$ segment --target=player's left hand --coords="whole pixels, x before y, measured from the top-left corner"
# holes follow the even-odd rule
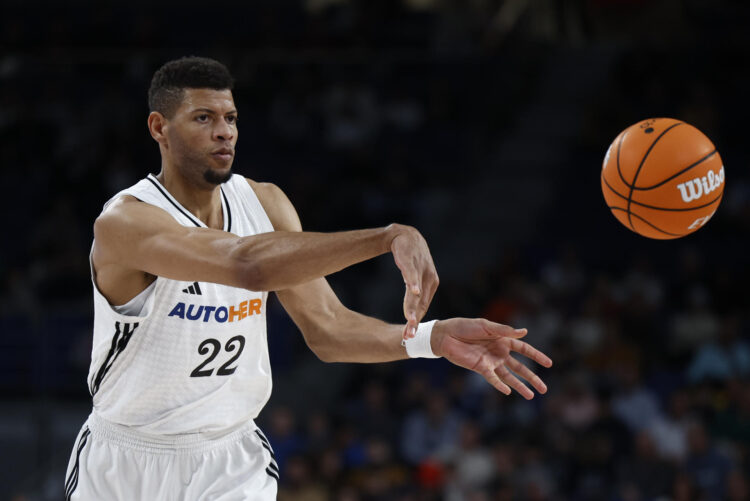
[[[546,393],[547,387],[541,378],[520,362],[511,356],[511,351],[525,356],[547,368],[552,367],[552,360],[544,354],[521,340],[527,333],[527,329],[517,329],[483,319],[454,318],[438,321],[433,328],[431,341],[433,352],[455,364],[473,371],[483,376],[491,385],[504,394],[509,395],[512,387],[527,400],[534,398],[534,393],[522,382],[516,376],[523,378],[541,394]]]
[[[403,339],[413,338],[419,323],[426,313],[437,289],[439,280],[428,246],[424,238],[415,228],[402,225],[393,224],[389,227],[396,235],[391,242],[391,251],[395,262],[402,274],[405,284],[405,293],[403,303],[403,307],[406,323],[403,334]]]

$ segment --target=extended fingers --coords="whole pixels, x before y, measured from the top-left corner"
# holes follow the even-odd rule
[[[511,339],[510,349],[523,355],[533,360],[543,366],[548,368],[552,366],[553,362],[548,356],[530,345],[517,339]]]
[[[493,386],[502,393],[509,396],[511,392],[511,388],[501,380],[496,371],[489,367],[484,370],[478,372]]]
[[[538,392],[543,394],[547,392],[547,387],[540,377],[519,361],[511,357],[510,357],[506,364],[513,372],[524,379],[532,385]]]
[[[493,337],[523,338],[528,333],[526,328],[516,329],[510,326],[490,321],[485,319],[481,319],[483,329],[484,329],[488,336]]]
[[[494,371],[503,382],[514,389],[526,399],[528,400],[533,399],[534,393],[512,373],[504,366],[499,366]]]

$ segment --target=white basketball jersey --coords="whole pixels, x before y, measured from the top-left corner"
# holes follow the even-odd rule
[[[272,384],[266,333],[266,292],[258,292],[206,282],[183,282],[157,277],[139,317],[124,315],[116,312],[94,284],[94,337],[88,383],[93,399],[94,413],[111,422],[132,427],[146,433],[179,434],[222,431],[256,417],[270,396]],[[225,230],[242,237],[273,231],[272,226],[256,195],[244,177],[234,174],[231,179],[220,187]],[[184,226],[206,226],[176,201],[154,176],[150,176],[114,196],[104,207],[120,196],[129,195],[165,210]]]

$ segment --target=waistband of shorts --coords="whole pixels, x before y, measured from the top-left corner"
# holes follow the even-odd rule
[[[93,437],[110,443],[128,448],[151,453],[170,454],[189,454],[205,452],[222,447],[235,442],[247,435],[254,435],[258,428],[253,420],[249,420],[227,430],[217,432],[171,435],[156,435],[137,431],[130,427],[113,423],[92,412],[89,416],[86,423]]]

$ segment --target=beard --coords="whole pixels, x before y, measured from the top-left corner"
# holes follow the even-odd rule
[[[204,189],[209,186],[214,187],[226,183],[232,177],[232,163],[230,162],[227,170],[221,169],[214,165],[214,160],[208,158],[211,154],[209,149],[196,149],[194,145],[187,139],[178,134],[175,134],[169,139],[172,144],[173,155],[175,159],[175,163],[183,176]]]
[[[232,171],[230,166],[230,169],[223,173],[216,172],[210,168],[204,171],[203,176],[204,180],[208,183],[214,185],[218,185],[226,183],[230,179],[232,175]]]

